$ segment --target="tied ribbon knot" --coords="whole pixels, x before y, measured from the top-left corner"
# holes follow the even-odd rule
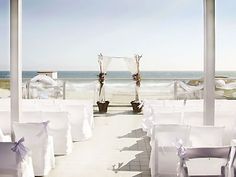
[[[177,154],[180,158],[181,159],[178,163],[177,168],[177,175],[178,177],[181,176],[182,172],[182,167],[185,166],[185,160],[187,160],[186,155],[186,149],[183,145],[183,143],[182,139],[178,139],[180,140],[176,141],[175,145],[177,149]]]
[[[29,150],[23,145],[24,139],[24,137],[22,137],[19,141],[14,143],[14,146],[10,149],[17,154],[18,156],[19,154],[20,161],[23,161],[28,153]]]
[[[42,136],[40,135],[45,134],[43,133],[48,131],[48,129],[47,128],[49,123],[51,122],[49,121],[45,121],[47,122],[42,122],[43,128],[38,134],[37,136]]]
[[[186,149],[183,145],[183,141],[180,139],[176,142],[177,154],[181,159],[185,159],[186,151]]]

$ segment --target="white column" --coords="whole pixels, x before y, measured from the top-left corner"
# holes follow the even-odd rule
[[[22,65],[21,58],[22,50],[21,37],[22,37],[21,33],[21,29],[22,21],[21,22],[22,16],[22,0],[10,0],[10,63],[11,77],[10,81],[11,91],[11,127],[13,122],[19,122],[19,121],[21,114],[21,110],[22,90]],[[12,137],[13,135],[13,130],[12,132]]]
[[[214,125],[215,100],[215,0],[203,0],[204,2],[204,121],[204,125]]]

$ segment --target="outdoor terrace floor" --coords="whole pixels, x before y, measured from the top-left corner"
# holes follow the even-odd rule
[[[118,108],[109,108],[108,114],[95,114],[95,125],[93,137],[87,141],[74,143],[73,149],[72,153],[66,156],[56,156],[56,168],[51,171],[48,177],[150,177],[150,170],[148,166],[149,165],[150,151],[149,138],[145,135],[147,134],[141,130],[141,115],[135,115],[130,111],[131,107],[125,108],[126,107]]]

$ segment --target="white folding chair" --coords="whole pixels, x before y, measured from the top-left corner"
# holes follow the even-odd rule
[[[53,149],[53,139],[52,137],[48,135],[47,126],[48,128],[48,122],[44,122],[42,123],[15,123],[13,124],[13,128],[16,140],[18,140],[22,137],[24,137],[25,141],[25,145],[31,150],[32,154],[33,167],[35,176],[47,176],[51,169],[55,167],[55,161]]]
[[[0,142],[0,177],[34,177],[34,173],[32,164],[32,160],[30,154],[30,153],[27,148],[23,145],[23,139],[20,139],[19,142],[14,143],[10,142]]]
[[[191,147],[219,147],[223,146],[224,127],[210,126],[191,126],[190,135],[190,139]],[[195,159],[188,162],[189,170],[190,174],[201,175],[206,173],[209,174],[214,174],[216,175],[220,173],[219,171],[220,167],[226,162],[222,159],[211,158],[209,159]],[[209,165],[214,163],[214,166]]]
[[[191,161],[195,159],[210,159],[208,158],[214,159],[212,158],[219,159],[223,159],[225,162],[221,165],[223,166],[219,166],[218,173],[219,174],[209,174],[207,170],[208,170],[208,166],[215,166],[215,164],[210,161],[208,161],[208,165],[205,167],[206,171],[202,176],[207,177],[205,176],[216,177],[234,177],[234,169],[233,165],[235,157],[235,150],[234,150],[229,146],[227,147],[199,147],[195,148],[189,147],[191,148],[180,147],[182,148],[178,150],[179,159],[180,161],[178,170],[179,176],[186,177],[190,177],[192,173],[189,173],[189,168],[187,162],[187,161]]]
[[[42,112],[42,119],[45,121],[50,121],[48,128],[49,136],[50,134],[53,138],[54,146],[54,151],[55,155],[64,155],[70,153],[72,150],[72,143],[71,126],[69,122],[69,116],[68,112]]]
[[[172,177],[177,175],[176,170],[177,165],[178,161],[178,157],[176,153],[176,142],[180,140],[181,139],[184,143],[184,145],[189,145],[189,126],[181,125],[175,125],[173,124],[169,125],[165,124],[167,125],[156,125],[154,129],[153,130],[153,137],[151,141],[151,145],[152,149],[151,153],[150,162],[151,173],[152,177],[161,176],[170,176]]]

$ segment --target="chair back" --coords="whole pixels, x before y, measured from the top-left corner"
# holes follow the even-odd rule
[[[11,132],[11,120],[10,111],[0,111],[0,128],[2,129],[3,133],[8,134],[12,133]]]

